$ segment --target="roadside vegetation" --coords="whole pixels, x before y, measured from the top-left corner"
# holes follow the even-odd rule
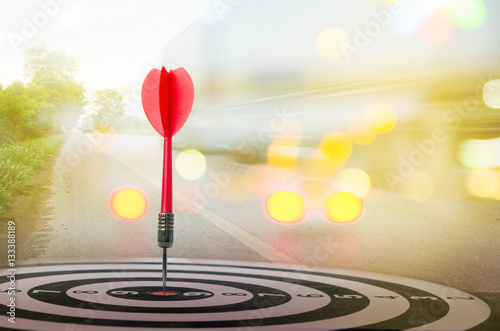
[[[24,79],[15,81],[7,86],[0,86],[0,220],[4,219],[6,211],[13,201],[16,195],[27,191],[33,184],[33,178],[37,171],[44,167],[49,156],[54,155],[66,137],[59,133],[67,128],[74,127],[82,113],[85,103],[85,90],[82,85],[74,80],[73,75],[77,70],[78,65],[73,58],[63,53],[50,52],[43,48],[32,48],[25,51]]]
[[[85,100],[86,89],[82,85],[73,78],[79,67],[74,58],[60,52],[51,52],[42,47],[27,49],[24,55],[24,77],[5,86],[0,85],[0,221],[5,220],[6,213],[18,194],[25,193],[33,184],[33,179],[37,171],[43,168],[50,156],[54,156],[66,137],[62,133],[78,125],[81,116],[91,117],[94,127],[90,128],[93,132],[140,134],[152,132],[146,119],[128,114],[123,95],[112,89],[106,89],[95,92],[91,105]],[[85,105],[90,105],[91,111],[84,111]]]
[[[33,139],[7,145],[0,149],[0,219],[3,220],[8,207],[10,207],[16,195],[27,192],[29,188],[33,186],[33,178],[37,171],[41,169],[45,166],[47,160],[55,154],[65,139],[65,135],[52,135]]]

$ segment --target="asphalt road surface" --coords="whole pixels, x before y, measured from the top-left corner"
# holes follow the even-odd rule
[[[174,174],[175,239],[173,248],[168,250],[169,256],[295,263],[306,267],[331,266],[390,274],[431,281],[474,293],[500,293],[500,251],[497,244],[500,231],[500,209],[491,200],[437,199],[426,202],[417,202],[397,194],[373,189],[369,196],[365,198],[363,215],[358,221],[345,224],[332,224],[318,211],[311,211],[304,220],[296,224],[284,224],[271,220],[265,210],[263,199],[249,190],[242,189],[249,165],[234,163],[228,156],[206,155],[207,169],[204,176],[194,182],[204,193],[204,200],[192,196],[190,181]],[[44,207],[34,222],[20,216],[15,220],[17,227],[17,264],[34,264],[72,262],[119,261],[140,257],[161,257],[161,251],[156,242],[157,214],[160,208],[162,160],[162,143],[158,137],[105,134],[84,134],[74,131],[68,138],[52,169],[51,179],[44,188]],[[122,188],[134,188],[144,193],[148,201],[146,214],[137,221],[126,221],[114,214],[109,203],[112,194]],[[0,256],[3,266],[6,250],[3,246]],[[2,242],[6,242],[6,228],[2,232]]]

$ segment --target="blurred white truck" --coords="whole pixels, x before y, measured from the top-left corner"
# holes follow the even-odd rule
[[[84,134],[85,133],[93,132],[94,128],[94,121],[92,117],[83,117],[81,120],[81,130]]]

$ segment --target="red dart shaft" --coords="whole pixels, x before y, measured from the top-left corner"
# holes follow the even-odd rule
[[[173,208],[172,207],[173,203],[172,192],[173,191],[172,184],[172,137],[165,134],[164,143],[163,173],[162,197],[161,204],[161,213],[172,213]]]
[[[175,83],[172,76],[163,67],[161,71],[160,88],[160,108],[162,112],[162,118],[164,133],[164,148],[163,171],[162,198],[161,205],[161,213],[172,213],[173,209],[173,202],[172,193],[173,189],[172,180],[172,122],[173,100],[173,95],[171,86]]]
[[[167,248],[172,247],[173,241],[173,218],[172,197],[173,193],[172,180],[172,121],[173,117],[172,112],[175,112],[173,97],[174,99],[173,87],[175,83],[174,78],[162,67],[160,78],[160,84],[159,88],[160,96],[160,108],[162,123],[164,134],[164,148],[162,192],[161,211],[159,218],[158,243],[163,249],[162,270],[163,292],[166,293],[167,267]]]

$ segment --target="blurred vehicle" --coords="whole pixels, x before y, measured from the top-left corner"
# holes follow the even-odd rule
[[[494,30],[498,29],[498,21],[493,18],[498,11],[498,3],[493,1],[470,1],[471,5],[488,8],[488,16],[481,9],[476,12],[462,11],[459,2],[427,3],[417,8],[409,1],[401,1],[399,11],[382,1],[352,1],[344,11],[338,11],[336,2],[276,1],[241,2],[224,13],[214,12],[196,22],[165,46],[163,64],[169,68],[184,67],[192,74],[196,89],[195,104],[191,117],[174,142],[175,149],[195,148],[206,154],[227,154],[238,162],[247,164],[262,163],[280,168],[287,167],[299,174],[333,180],[337,171],[349,167],[361,168],[385,189],[398,192],[408,192],[408,178],[425,176],[435,189],[434,194],[452,194],[463,191],[463,173],[468,171],[466,159],[484,159],[494,152],[488,148],[474,153],[465,148],[478,140],[480,144],[499,138],[500,110],[487,104],[483,99],[485,84],[500,76],[498,64],[500,44],[494,40]],[[324,163],[322,171],[311,171],[311,163],[317,163],[340,145],[346,146],[345,155],[329,155],[334,164]],[[479,163],[480,168],[498,167],[497,163]],[[454,19],[450,22],[442,17],[444,11]],[[328,141],[332,134],[344,139]],[[436,40],[438,31],[449,31]],[[372,129],[385,121],[386,127]],[[498,95],[493,86],[489,94]],[[404,23],[410,21],[415,25],[410,27]]]
[[[92,117],[83,117],[81,120],[81,129],[83,133],[88,133],[93,132],[94,128],[94,121]]]

